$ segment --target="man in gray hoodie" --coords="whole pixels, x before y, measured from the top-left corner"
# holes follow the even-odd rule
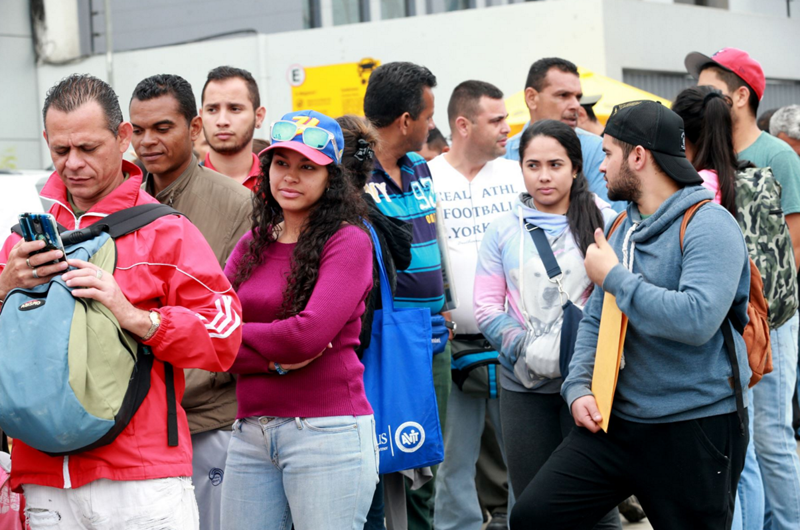
[[[585,264],[588,275],[597,286],[585,308],[568,377],[561,388],[577,425],[521,495],[511,517],[511,528],[589,529],[614,506],[633,493],[638,497],[654,528],[684,529],[730,528],[736,489],[748,441],[746,398],[738,408],[734,389],[751,376],[741,330],[747,322],[750,270],[744,239],[734,218],[717,203],[703,204],[687,226],[681,250],[680,229],[687,208],[714,196],[700,185],[703,181],[685,157],[683,122],[679,116],[657,103],[640,101],[618,105],[607,124],[602,146],[606,156],[600,170],[606,175],[610,199],[630,201],[625,218],[607,242],[601,230],[595,232],[596,243],[587,249]],[[604,294],[610,292],[629,321],[608,433],[599,432],[601,417],[591,388]],[[735,376],[722,328],[730,325],[740,377]]]

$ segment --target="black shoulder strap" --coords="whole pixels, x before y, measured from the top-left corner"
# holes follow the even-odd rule
[[[543,230],[526,222],[525,228],[531,236],[547,272],[549,278],[552,279],[561,275],[562,271],[556,259],[549,243]]]
[[[731,327],[737,320],[730,310],[721,326],[724,342],[732,368],[733,374],[734,391],[740,430],[743,435],[745,431],[745,423],[743,397],[743,389],[740,376],[739,364],[736,352],[735,342],[732,334]],[[689,224],[699,209],[706,203],[711,201],[706,199],[689,208],[684,215],[682,222],[680,234],[680,241],[681,251],[683,251],[683,241],[686,230]]]
[[[172,365],[168,362],[164,362],[165,383],[166,387],[167,415],[167,421],[168,447],[174,447],[178,446],[177,402],[174,380],[174,370]]]
[[[144,204],[121,210],[110,215],[94,224],[100,224],[105,227],[111,237],[115,239],[133,232],[151,223],[157,219],[169,215],[182,215],[178,211],[167,205],[149,203],[151,204]]]
[[[67,240],[62,240],[66,246],[84,241],[96,236],[102,231],[107,231],[112,238],[117,238],[135,231],[166,215],[184,215],[167,205],[150,203],[131,207],[111,214],[87,228],[73,231],[67,236]],[[17,224],[10,228],[12,232],[22,236],[21,227]],[[68,232],[67,228],[62,225],[57,224],[59,233]]]
[[[743,389],[740,376],[739,365],[733,335],[729,323],[732,321],[730,316],[723,321],[722,332],[725,344],[732,367],[735,398],[740,429],[741,433],[744,434],[745,430],[744,405],[743,402]]]
[[[62,235],[62,241],[65,247],[85,241],[97,236],[104,231],[108,232],[111,237],[115,239],[134,232],[158,219],[167,215],[183,215],[167,205],[150,203],[136,206],[115,212],[96,222],[89,227],[67,233]]]

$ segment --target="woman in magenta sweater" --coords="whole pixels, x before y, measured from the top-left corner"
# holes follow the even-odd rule
[[[366,217],[363,202],[340,166],[344,140],[338,122],[313,110],[290,113],[271,126],[272,145],[262,154],[262,178],[255,190],[252,230],[241,239],[229,259],[225,271],[239,295],[243,310],[243,343],[231,371],[239,375],[237,386],[238,412],[228,452],[222,492],[222,529],[257,529],[338,530],[363,528],[378,478],[377,449],[372,411],[364,392],[363,367],[356,354],[366,298],[372,286],[372,244],[361,219]]]

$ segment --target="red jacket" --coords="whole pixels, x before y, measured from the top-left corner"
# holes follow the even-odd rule
[[[12,488],[21,492],[21,484],[34,484],[60,488],[77,488],[97,479],[136,480],[192,475],[192,446],[185,412],[178,406],[179,446],[170,448],[167,442],[166,395],[163,360],[179,368],[201,368],[209,371],[224,372],[232,365],[241,342],[241,307],[238,298],[222,271],[214,254],[197,228],[185,217],[165,216],[138,231],[116,239],[118,259],[114,278],[132,305],[144,310],[156,309],[161,315],[161,325],[156,333],[146,344],[151,347],[156,360],[153,367],[150,391],[129,425],[110,445],[68,457],[50,457],[18,441],[13,444]],[[79,218],[75,217],[69,205],[66,188],[56,172],[51,176],[42,192],[42,197],[56,201],[50,210],[58,222],[70,229],[84,228],[107,215],[128,207],[157,201],[141,189],[142,173],[135,165],[123,161],[123,171],[130,174],[128,179]],[[0,251],[0,268],[4,267],[11,249],[20,238],[12,233]],[[176,400],[180,403],[184,390],[183,370],[175,369]]]

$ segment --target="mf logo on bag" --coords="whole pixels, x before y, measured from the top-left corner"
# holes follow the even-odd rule
[[[403,423],[399,426],[395,433],[395,441],[397,448],[404,452],[411,453],[416,451],[424,444],[425,438],[425,429],[418,423],[411,421]]]

